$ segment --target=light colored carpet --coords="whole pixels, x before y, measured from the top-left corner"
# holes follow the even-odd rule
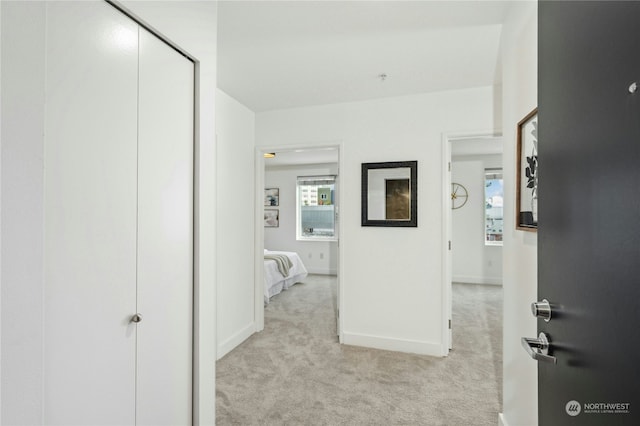
[[[335,277],[311,275],[305,281],[273,298],[265,310],[265,331],[254,335],[217,363],[217,378],[216,419],[218,425],[432,425],[463,426],[496,425],[500,408],[502,380],[501,341],[502,287],[454,284],[454,349],[446,359],[340,345],[335,335]]]

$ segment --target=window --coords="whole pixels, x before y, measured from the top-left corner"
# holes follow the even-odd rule
[[[502,245],[503,227],[503,186],[502,169],[485,169],[485,245]]]
[[[297,178],[297,238],[300,240],[320,240],[335,239],[335,176],[306,176]]]

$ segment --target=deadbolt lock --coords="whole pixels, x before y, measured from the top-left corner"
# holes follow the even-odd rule
[[[536,317],[544,319],[544,321],[549,322],[551,319],[551,305],[547,299],[544,299],[540,302],[535,302],[531,304],[532,314]]]

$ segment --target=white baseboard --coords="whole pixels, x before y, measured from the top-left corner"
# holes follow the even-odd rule
[[[337,270],[333,269],[325,268],[318,268],[308,267],[306,268],[309,274],[328,275],[337,275]]]
[[[256,326],[254,321],[237,332],[235,334],[218,345],[217,349],[216,360],[219,360],[256,332]]]
[[[494,285],[502,285],[503,282],[502,277],[493,277],[471,276],[464,276],[461,275],[457,276],[452,276],[452,282],[463,283],[479,284]]]
[[[498,420],[498,426],[508,426],[508,425],[504,418],[504,414],[503,413],[499,413]]]
[[[401,352],[418,354],[442,357],[445,352],[442,345],[437,343],[420,341],[408,340],[385,337],[360,334],[357,333],[343,332],[342,337],[342,343],[349,345],[373,348],[378,349]]]

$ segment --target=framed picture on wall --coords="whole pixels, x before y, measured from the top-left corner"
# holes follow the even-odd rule
[[[265,209],[264,212],[264,227],[279,227],[279,210],[277,209]]]
[[[528,114],[518,123],[517,130],[517,140],[516,203],[516,229],[536,232],[538,223],[538,212],[537,208],[538,196],[538,138],[537,134],[538,126],[538,116],[536,108]]]
[[[265,193],[264,206],[279,206],[279,188],[267,188],[266,190],[265,188]]]
[[[361,226],[392,227],[417,227],[417,161],[403,161],[399,162],[362,163],[361,214]]]

